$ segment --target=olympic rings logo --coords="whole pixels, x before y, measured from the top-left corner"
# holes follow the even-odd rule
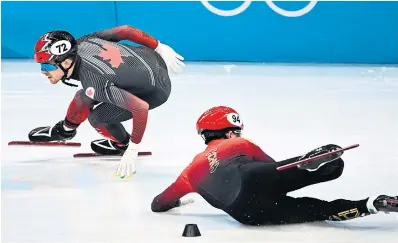
[[[291,11],[283,9],[277,6],[271,1],[265,1],[268,6],[275,12],[283,16],[288,17],[299,17],[304,15],[310,12],[315,6],[317,2],[318,1],[310,1],[304,8],[297,10]],[[201,1],[202,4],[211,12],[217,15],[227,17],[238,15],[246,10],[250,5],[252,1],[244,1],[241,5],[234,9],[230,10],[222,10],[217,8],[212,5],[207,1]]]

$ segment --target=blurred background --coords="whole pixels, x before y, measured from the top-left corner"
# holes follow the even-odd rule
[[[2,1],[2,58],[32,59],[35,42],[43,34],[54,29],[67,30],[77,37],[96,31],[121,25],[129,25],[139,28],[172,47],[189,61],[244,62],[332,63],[349,63],[398,64],[398,1],[375,1],[371,2],[343,1],[336,2],[314,1],[293,2],[237,1],[226,2],[204,1],[169,2],[163,1],[137,2],[117,1],[44,1],[40,2]]]

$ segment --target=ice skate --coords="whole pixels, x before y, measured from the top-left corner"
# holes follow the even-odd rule
[[[317,170],[324,165],[333,161],[339,158],[340,158],[343,153],[343,152],[335,154],[323,158],[314,160],[297,166],[300,169],[304,169],[310,171],[315,171]],[[341,147],[337,145],[330,144],[318,148],[313,150],[299,158],[298,161],[302,160],[316,156],[323,154],[340,149],[341,149]]]
[[[367,205],[370,213],[385,212],[383,213],[397,212],[398,214],[398,196],[392,197],[393,196],[379,195],[381,196],[374,197],[370,197]]]
[[[91,148],[95,153],[103,155],[123,155],[124,151],[128,148],[128,144],[117,143],[109,139],[99,139],[91,142]]]
[[[36,128],[31,131],[28,135],[30,141],[35,142],[43,142],[62,141],[71,140],[76,134],[76,130],[66,131],[63,126],[63,120],[61,120],[53,126],[41,127]]]

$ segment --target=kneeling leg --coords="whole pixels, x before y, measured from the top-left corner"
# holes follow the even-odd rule
[[[102,135],[108,139],[102,139],[96,140],[92,142],[91,147],[94,152],[101,154],[118,154],[126,149],[130,139],[130,135],[125,129],[121,122],[126,121],[132,118],[132,113],[126,110],[109,103],[102,103],[95,108],[90,114],[88,118],[91,125]]]

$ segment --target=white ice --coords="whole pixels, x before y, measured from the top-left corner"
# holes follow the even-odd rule
[[[55,242],[82,243],[97,242],[244,242],[395,242],[398,237],[398,214],[379,214],[343,222],[331,222],[268,227],[249,227],[240,225],[224,213],[211,207],[202,199],[193,193],[183,198],[196,198],[195,203],[160,214],[151,213],[150,205],[153,198],[167,187],[196,154],[206,147],[195,131],[196,120],[200,114],[211,106],[226,105],[236,108],[241,114],[245,123],[245,136],[253,140],[277,160],[301,154],[321,145],[333,143],[343,146],[359,143],[360,147],[345,153],[343,157],[346,162],[344,174],[337,180],[308,187],[292,193],[293,196],[312,196],[327,200],[340,198],[359,199],[378,194],[398,195],[398,68],[378,66],[279,65],[226,63],[207,64],[197,63],[188,63],[184,73],[173,77],[172,95],[166,104],[150,112],[149,120],[141,150],[152,151],[153,156],[140,159],[136,176],[131,181],[121,181],[114,177],[116,160],[73,159],[72,154],[79,152],[90,152],[90,141],[101,137],[91,127],[88,122],[82,124],[74,140],[84,143],[81,148],[47,148],[6,146],[10,140],[26,140],[28,132],[35,127],[54,124],[64,118],[69,103],[77,89],[60,84],[52,85],[40,74],[39,67],[30,61],[6,61],[2,60],[1,92],[2,228],[2,242],[9,243],[35,242],[40,243]],[[181,236],[184,224],[193,223],[198,225],[203,236],[196,238],[185,238]],[[125,122],[127,129],[131,129],[131,122]]]

